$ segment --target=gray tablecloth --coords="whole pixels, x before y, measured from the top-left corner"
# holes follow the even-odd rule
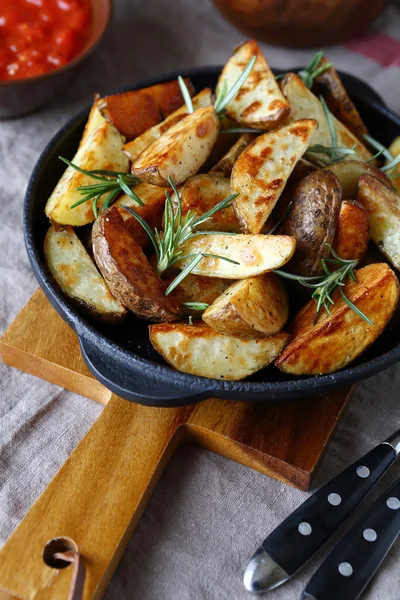
[[[249,598],[242,585],[242,571],[247,559],[264,536],[306,498],[306,494],[199,448],[184,448],[172,458],[105,594],[106,599],[164,600],[243,599]],[[64,122],[97,92],[107,92],[139,79],[181,67],[223,63],[242,36],[222,20],[207,0],[116,0],[112,26],[101,49],[55,104],[32,116],[0,124],[0,245],[0,330],[4,330],[37,287],[24,252],[21,214],[24,192],[30,172],[45,144]],[[93,402],[0,364],[0,544],[4,542],[101,412],[102,408]],[[400,371],[398,366],[361,384],[330,446],[313,485],[318,487],[400,425],[399,389]],[[398,4],[390,7],[378,23],[376,32],[366,41],[329,49],[328,54],[338,67],[364,78],[384,96],[391,107],[400,113],[400,41],[400,8]],[[364,596],[368,600],[397,600],[400,596],[398,569],[400,547],[397,543]],[[273,66],[287,67],[307,62],[313,52],[281,49],[264,45],[266,55]],[[298,598],[305,583],[322,559],[320,554],[301,575],[269,596],[273,600]],[[395,466],[372,496],[371,500],[400,473]]]

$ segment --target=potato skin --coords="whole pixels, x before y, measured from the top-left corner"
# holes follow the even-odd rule
[[[334,304],[331,308],[332,318],[323,309],[316,323],[313,324],[317,302],[310,300],[295,317],[291,327],[292,339],[275,363],[282,372],[297,375],[314,375],[331,373],[343,368],[349,364],[372,344],[383,331],[395,311],[399,298],[399,282],[393,270],[386,263],[370,264],[356,272],[357,284],[349,279],[343,288],[346,295],[360,310],[370,318],[374,325],[370,326],[349,307],[340,296],[338,288],[333,295]]]
[[[255,277],[239,281],[231,285],[203,314],[203,321],[215,330],[222,334],[235,336],[245,339],[256,339],[276,334],[283,328],[287,321],[289,312],[288,298],[284,287],[280,279],[274,273],[269,273],[261,277]]]
[[[366,254],[370,237],[370,223],[368,213],[361,204],[355,201],[343,201],[341,205],[335,236],[332,244],[333,248],[340,257],[346,260],[357,260],[359,264]]]
[[[124,225],[123,220],[116,207],[112,207],[100,214],[94,225],[92,234],[94,258],[99,269],[114,296],[127,308],[140,317],[155,322],[176,320],[180,314],[179,306],[175,301],[165,296],[165,286],[161,279],[152,269],[140,246],[136,242]]]
[[[296,252],[287,268],[292,272],[304,276],[315,276],[323,272],[321,258],[327,258],[331,252],[326,244],[332,244],[334,237],[342,199],[342,194],[339,181],[335,175],[329,171],[319,170],[311,173],[299,182],[295,188],[291,198],[292,204],[291,209],[283,224],[283,234],[295,237],[296,241]]]

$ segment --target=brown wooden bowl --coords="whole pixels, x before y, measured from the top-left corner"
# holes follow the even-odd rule
[[[291,47],[301,47],[324,46],[344,41],[361,34],[366,28],[384,9],[388,4],[390,0],[213,0],[215,5],[226,19],[248,36],[254,37],[267,43]]]
[[[111,16],[111,0],[92,0],[92,27],[90,35],[83,49],[74,59],[64,66],[39,76],[11,81],[0,81],[0,119],[6,119],[21,116],[32,112],[51,101],[56,94],[61,90],[99,44],[109,24]]]

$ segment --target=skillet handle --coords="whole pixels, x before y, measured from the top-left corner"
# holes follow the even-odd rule
[[[148,363],[132,355],[132,362],[127,369],[125,357],[121,356],[117,350],[113,352],[99,348],[93,342],[88,340],[85,335],[78,335],[82,355],[91,373],[107,388],[120,397],[133,402],[148,406],[171,407],[178,407],[196,403],[211,396],[210,384],[207,380],[202,386],[196,382],[188,388],[187,384],[183,383],[179,372],[174,373],[174,381],[165,381],[164,377],[157,377],[157,371],[160,367],[156,363],[152,368]]]

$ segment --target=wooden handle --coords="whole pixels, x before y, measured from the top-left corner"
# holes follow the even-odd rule
[[[75,542],[84,561],[86,570],[83,600],[100,598],[131,536],[164,465],[178,443],[177,429],[184,420],[188,409],[161,409],[142,407],[113,396],[97,421],[46,489],[0,552],[0,589],[22,600],[67,600],[73,568],[56,569],[46,565],[42,557],[43,548],[51,538],[67,537]]]

